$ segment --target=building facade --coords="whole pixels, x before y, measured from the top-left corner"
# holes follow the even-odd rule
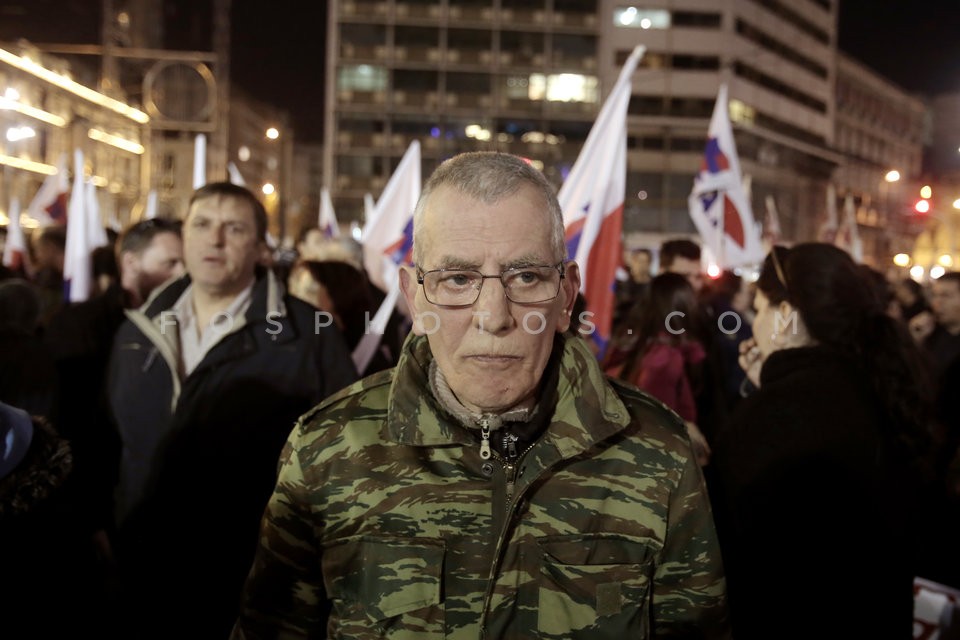
[[[751,176],[755,204],[774,194],[787,238],[811,237],[824,208],[825,185],[843,157],[833,149],[836,36],[836,4],[828,0],[804,0],[794,3],[747,0],[654,0],[641,5],[605,0],[473,0],[466,2],[402,0],[351,0],[329,3],[326,184],[331,185],[337,210],[358,216],[364,191],[379,193],[412,137],[422,140],[425,176],[443,158],[470,149],[501,149],[531,158],[558,185],[574,162],[606,93],[613,85],[623,61],[637,43],[648,49],[635,76],[629,111],[629,170],[625,224],[626,233],[646,237],[693,233],[685,203],[702,156],[707,127],[720,83],[727,82],[743,171]]]

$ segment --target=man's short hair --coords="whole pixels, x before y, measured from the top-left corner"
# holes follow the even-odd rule
[[[161,233],[173,233],[180,237],[182,222],[161,218],[154,218],[139,221],[123,230],[116,243],[116,254],[118,262],[123,253],[142,254],[150,245],[155,237]]]
[[[213,197],[232,198],[240,200],[249,204],[254,215],[257,238],[261,241],[265,241],[268,221],[266,210],[258,198],[250,191],[244,187],[228,182],[215,182],[206,184],[195,191],[189,201],[188,210],[198,201]]]
[[[960,272],[955,272],[946,272],[934,281],[939,282],[943,282],[954,283],[960,291]]]
[[[520,157],[510,154],[480,151],[460,154],[447,160],[436,169],[427,181],[422,190],[414,212],[414,261],[419,265],[422,260],[422,242],[418,242],[423,216],[428,199],[436,189],[442,186],[449,186],[470,197],[488,204],[495,203],[519,190],[525,184],[534,187],[542,196],[550,218],[551,230],[551,243],[557,260],[566,259],[566,248],[562,213],[554,188],[542,173]]]
[[[679,257],[695,261],[700,261],[701,257],[701,250],[699,245],[688,239],[675,239],[666,241],[661,245],[660,252],[660,267],[662,271],[671,267],[675,259]]]

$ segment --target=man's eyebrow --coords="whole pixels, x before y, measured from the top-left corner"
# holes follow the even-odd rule
[[[477,261],[473,261],[453,256],[442,256],[431,268],[426,270],[442,269],[451,270],[474,270],[478,271],[482,268],[482,263]],[[540,254],[530,254],[522,255],[506,262],[500,264],[500,271],[524,268],[535,266],[552,266],[549,261],[544,259]]]
[[[545,260],[540,254],[526,254],[502,264],[501,265],[501,269],[503,270],[524,268],[538,266],[552,266],[552,264],[549,260]]]
[[[477,262],[453,256],[442,256],[430,270],[438,269],[455,270],[479,270],[481,264]]]

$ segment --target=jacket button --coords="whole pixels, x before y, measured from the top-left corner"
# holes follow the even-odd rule
[[[492,476],[494,467],[492,463],[488,462],[484,462],[481,467],[481,472],[484,476],[488,478]]]

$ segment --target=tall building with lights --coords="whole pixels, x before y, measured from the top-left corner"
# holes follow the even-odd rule
[[[329,2],[326,180],[342,218],[359,217],[363,193],[378,195],[410,140],[417,137],[423,145],[424,176],[449,155],[472,149],[498,149],[530,157],[557,184],[562,182],[626,56],[637,43],[648,49],[633,79],[633,95],[629,106],[628,179],[625,226],[629,243],[653,245],[666,235],[694,233],[687,211],[687,198],[702,157],[707,128],[719,85],[726,82],[742,168],[750,176],[757,219],[764,217],[757,204],[774,195],[785,238],[811,239],[824,212],[826,184],[845,158],[834,149],[837,0],[725,0],[651,0],[643,4],[609,0],[345,0]]]

